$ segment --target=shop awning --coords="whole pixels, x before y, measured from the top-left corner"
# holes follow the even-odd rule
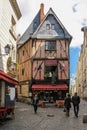
[[[6,73],[0,70],[0,79],[4,80],[5,81],[14,85],[18,85],[18,81],[14,79]]]
[[[52,85],[50,84],[33,84],[32,87],[33,90],[67,90],[68,88],[69,87],[65,84]]]

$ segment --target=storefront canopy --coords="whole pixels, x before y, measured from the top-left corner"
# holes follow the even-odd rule
[[[18,85],[18,81],[14,79],[10,76],[4,72],[0,70],[0,79],[1,79],[5,81],[14,85]]]
[[[68,88],[69,87],[65,84],[52,85],[50,84],[33,84],[32,87],[33,90],[67,90]]]

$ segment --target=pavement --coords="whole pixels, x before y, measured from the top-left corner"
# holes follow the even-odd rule
[[[83,115],[87,113],[87,101],[83,101],[83,99],[80,104],[80,107],[79,116],[77,119],[74,115],[73,109],[73,105],[70,112],[70,117],[66,117],[65,113],[63,112],[63,108],[59,108],[53,105],[50,105],[45,108],[38,107],[38,110],[36,115],[33,110],[33,106],[31,105],[26,104],[24,103],[16,102],[15,111],[15,119],[11,120],[9,117],[3,124],[4,125],[0,125],[0,130],[87,130],[87,123],[83,123]]]

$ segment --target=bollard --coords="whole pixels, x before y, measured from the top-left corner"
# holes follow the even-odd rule
[[[87,123],[87,114],[84,114],[83,117],[83,123]]]

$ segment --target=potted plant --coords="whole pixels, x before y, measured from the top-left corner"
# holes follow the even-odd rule
[[[12,57],[10,55],[7,60],[7,69],[9,70],[11,66],[12,62]]]
[[[51,83],[54,84],[56,83],[56,79],[57,75],[54,71],[52,75]]]

